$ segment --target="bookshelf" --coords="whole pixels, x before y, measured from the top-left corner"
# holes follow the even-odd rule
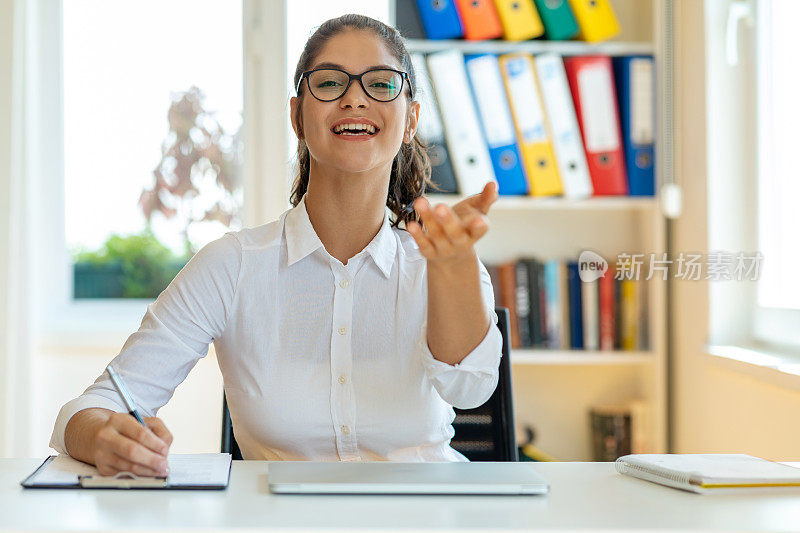
[[[656,277],[646,282],[649,347],[646,351],[596,351],[533,349],[529,348],[511,349],[515,417],[518,428],[533,427],[536,434],[535,445],[560,460],[575,461],[592,460],[589,411],[592,406],[620,404],[636,399],[644,400],[648,406],[646,428],[648,451],[659,454],[667,451],[667,370],[666,335],[667,310],[666,281]],[[576,258],[582,250],[593,250],[612,262],[621,252],[660,253],[667,251],[666,218],[661,211],[658,197],[595,197],[582,200],[501,196],[489,214],[490,234],[476,244],[478,253],[484,263],[499,263],[527,256],[545,259]],[[406,44],[412,53],[430,53],[456,48],[464,54],[528,52],[535,55],[548,52],[566,56],[602,54],[611,56],[649,54],[655,57],[657,84],[656,176],[657,190],[671,170],[664,147],[668,146],[672,112],[669,96],[664,44],[669,26],[666,22],[670,0],[611,0],[622,27],[622,33],[614,40],[597,44],[573,41],[549,41],[539,40],[519,42],[409,39]],[[452,205],[464,198],[458,195],[428,194],[431,203],[443,202]]]

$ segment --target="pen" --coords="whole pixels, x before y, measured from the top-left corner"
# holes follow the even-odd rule
[[[114,386],[121,397],[130,415],[134,417],[142,425],[146,427],[146,424],[136,410],[134,401],[121,377],[109,364],[106,369]]]

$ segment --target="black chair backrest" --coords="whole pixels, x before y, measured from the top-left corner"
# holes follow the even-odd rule
[[[518,452],[516,440],[513,411],[509,339],[510,339],[508,310],[502,306],[495,309],[498,316],[497,326],[500,330],[503,339],[498,384],[492,396],[481,406],[471,409],[454,409],[456,416],[453,422],[455,433],[450,445],[471,461],[518,461]],[[223,393],[223,413],[221,450],[225,453],[231,453],[234,460],[243,458],[234,437],[232,424],[225,397]]]
[[[222,432],[222,436],[221,449],[222,453],[230,453],[233,460],[242,460],[243,458],[238,444],[235,439],[229,409],[228,409],[226,397],[223,390],[223,409]]]
[[[511,379],[509,313],[507,308],[497,307],[496,311],[498,318],[497,326],[502,334],[502,355],[499,367],[499,379],[497,387],[491,397],[481,406],[471,409],[454,409],[456,416],[453,422],[455,434],[449,445],[472,461],[518,461],[518,452],[514,421]]]

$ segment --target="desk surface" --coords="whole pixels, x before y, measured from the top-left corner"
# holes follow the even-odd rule
[[[229,488],[223,491],[24,490],[18,483],[41,463],[41,459],[0,459],[0,529],[101,530],[165,528],[231,530],[258,528],[263,530],[304,529],[315,531],[335,529],[476,530],[488,529],[581,530],[627,530],[800,531],[800,490],[784,489],[755,494],[726,494],[696,495],[617,474],[612,463],[534,463],[537,471],[551,483],[551,492],[544,496],[350,496],[276,495],[269,492],[267,480],[268,461],[233,461]]]

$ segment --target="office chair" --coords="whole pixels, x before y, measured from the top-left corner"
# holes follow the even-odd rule
[[[453,422],[455,433],[450,445],[471,461],[518,461],[518,457],[513,412],[509,340],[510,338],[508,309],[501,307],[495,309],[498,316],[497,326],[500,330],[502,337],[502,355],[499,367],[499,379],[497,387],[490,398],[481,406],[471,409],[454,409],[456,416]],[[225,397],[223,393],[222,452],[232,454],[233,459],[242,459],[241,452],[234,437],[232,424]]]

